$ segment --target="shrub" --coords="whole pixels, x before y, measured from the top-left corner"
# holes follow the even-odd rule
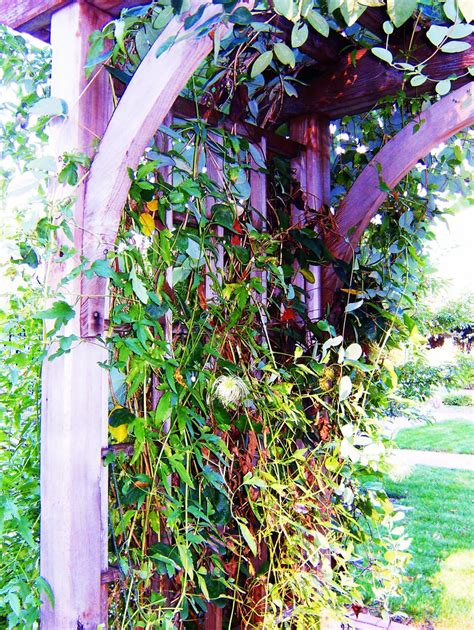
[[[468,394],[448,394],[443,398],[443,402],[445,405],[456,406],[473,406],[474,404],[472,397]]]
[[[401,367],[397,369],[399,381],[398,388],[398,395],[404,398],[420,401],[424,401],[429,398],[434,388],[444,382],[445,378],[444,369],[428,365],[423,359],[420,358],[413,361],[409,361]]]

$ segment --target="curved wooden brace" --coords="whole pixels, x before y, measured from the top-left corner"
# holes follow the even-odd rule
[[[336,258],[349,262],[363,233],[388,195],[379,185],[382,181],[392,190],[414,166],[433,149],[456,133],[474,123],[474,81],[447,95],[418,115],[380,150],[358,177],[336,211],[337,233],[329,236],[326,244]],[[331,305],[335,292],[342,284],[332,267],[327,266],[323,273],[323,303]]]
[[[176,17],[161,34],[139,66],[113,114],[92,164],[86,184],[83,227],[84,233],[82,255],[89,261],[104,258],[108,250],[113,248],[122,212],[130,186],[128,168],[136,168],[148,143],[168,113],[177,97],[199,65],[213,48],[213,41],[210,36],[196,37],[196,30],[200,24],[220,12],[222,8],[208,0],[208,5],[198,23],[185,32],[183,23],[185,16]],[[94,337],[104,330],[106,279],[95,277],[91,279],[83,276],[81,284],[81,337]],[[156,51],[173,36],[177,36],[175,43],[157,58]],[[190,10],[191,15],[203,4],[201,0],[192,0]]]

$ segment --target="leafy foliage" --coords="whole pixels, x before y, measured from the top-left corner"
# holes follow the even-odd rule
[[[380,409],[385,407],[398,379],[389,352],[417,330],[412,310],[420,291],[421,242],[430,235],[426,223],[439,212],[419,195],[421,179],[430,193],[454,163],[462,167],[464,153],[450,147],[431,161],[434,178],[416,173],[391,194],[381,214],[381,229],[371,229],[350,266],[331,259],[323,240],[331,226],[332,214],[305,197],[286,159],[266,160],[247,139],[207,123],[213,110],[228,112],[233,122],[243,119],[266,126],[276,121],[284,96],[294,97],[307,61],[303,49],[312,28],[325,38],[331,30],[347,29],[349,50],[356,50],[363,38],[355,24],[367,5],[353,0],[299,3],[278,0],[272,9],[292,23],[289,43],[283,43],[268,9],[253,13],[230,2],[215,18],[203,19],[204,6],[190,15],[188,3],[154,4],[128,10],[93,37],[86,70],[105,62],[113,78],[124,86],[174,15],[182,12],[184,37],[193,27],[199,36],[213,36],[215,49],[184,90],[197,106],[197,118],[162,127],[132,178],[115,249],[104,260],[82,261],[78,272],[108,278],[112,292],[108,336],[111,391],[110,435],[117,442],[128,440],[132,447],[106,456],[111,469],[111,560],[119,563],[123,577],[110,591],[110,623],[118,627],[199,623],[209,601],[224,609],[225,622],[257,627],[284,624],[315,628],[327,607],[344,614],[345,606],[361,600],[360,575],[371,571],[371,593],[385,609],[409,555],[400,515],[384,495],[380,483],[386,445],[379,432]],[[335,202],[369,158],[362,147],[375,151],[405,122],[406,102],[401,98],[396,108],[389,102],[376,117],[341,121],[341,129],[353,146],[334,155]],[[341,318],[336,311],[317,322],[309,321],[300,275],[312,282],[314,265],[335,263],[349,298]],[[71,199],[39,220],[35,242],[20,244],[16,260],[35,269],[59,228],[71,237]],[[28,322],[32,366],[39,360],[36,333],[39,320],[55,320],[49,340],[75,315],[66,297],[59,295]],[[13,610],[7,625],[35,623],[25,589],[8,576],[4,593]],[[27,102],[39,138],[49,116],[68,115],[61,101],[50,98],[46,88]],[[256,224],[249,180],[252,171],[266,175],[269,186],[268,214]],[[67,154],[58,181],[76,186],[87,156]],[[418,3],[396,0],[386,6],[396,27],[409,20]],[[291,224],[291,208],[295,206],[309,219],[304,227]],[[75,337],[59,337],[59,352],[68,352]],[[33,404],[23,393],[21,417],[24,422]],[[379,57],[400,67],[392,53],[379,47]],[[22,160],[28,160],[24,145],[12,145]],[[173,45],[172,38],[154,52],[158,55]],[[36,579],[35,569],[25,567],[29,581]],[[43,159],[39,172],[55,170]],[[412,114],[422,107],[419,100],[409,105]],[[28,447],[36,463],[36,441]],[[72,245],[60,253],[73,257]],[[31,601],[38,596],[36,580]],[[230,28],[221,34],[221,22]]]
[[[472,406],[474,403],[472,397],[468,394],[456,394],[452,393],[447,395],[443,398],[443,402],[445,405],[458,406]]]

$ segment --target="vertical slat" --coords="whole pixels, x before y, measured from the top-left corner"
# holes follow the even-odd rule
[[[329,205],[330,201],[330,145],[329,122],[325,117],[305,116],[292,121],[291,128],[292,138],[304,144],[306,148],[303,154],[293,161],[293,167],[297,178],[300,182],[306,197],[306,204],[317,213],[321,211],[323,205]],[[313,322],[322,316],[321,297],[321,268],[313,265],[309,268],[315,279],[314,284],[306,280],[304,284],[306,292],[308,315]]]
[[[304,150],[299,156],[291,160],[291,169],[295,178],[300,184],[304,193],[306,189],[306,156]],[[306,124],[304,119],[300,118],[290,120],[290,134],[293,139],[302,139],[301,142],[304,143]],[[304,226],[305,222],[305,216],[304,211],[297,207],[293,204],[291,208],[291,225],[296,228],[300,228]],[[305,288],[305,280],[301,273],[298,272],[298,263],[295,261],[293,266],[295,273],[293,280],[293,284],[304,292]],[[305,296],[303,292],[301,299],[305,302]]]
[[[206,165],[208,177],[220,187],[223,181],[222,170],[222,160],[209,150],[206,153]],[[219,283],[223,283],[224,255],[224,249],[222,245],[217,244],[217,259],[212,254],[208,271],[218,278]],[[212,300],[215,294],[212,288],[213,278],[206,272],[205,288],[207,300]],[[211,208],[215,201],[212,197],[207,197],[207,217],[210,218]],[[224,234],[224,228],[221,226],[216,226],[215,233],[217,237],[222,238]],[[222,142],[220,136],[214,136],[213,139],[215,142],[220,144]]]
[[[108,392],[107,373],[97,364],[108,359],[105,345],[85,339],[75,344],[71,352],[44,364],[42,378],[41,465],[41,574],[51,586],[55,599],[54,608],[44,597],[41,609],[41,626],[43,630],[74,629],[94,630],[107,620],[106,601],[107,587],[101,584],[101,573],[107,569],[107,472],[102,463],[101,449],[107,445],[107,408]],[[53,15],[51,33],[53,53],[52,94],[67,101],[69,114],[66,120],[56,125],[52,133],[55,152],[59,155],[66,151],[92,153],[93,140],[104,133],[112,107],[112,102],[107,75],[103,71],[87,86],[84,70],[89,35],[111,18],[85,3],[80,2],[69,5]],[[84,190],[81,185],[75,192],[74,220],[76,256],[64,264],[54,264],[48,279],[53,292],[60,278],[79,262],[84,233],[83,226],[83,204]],[[80,290],[80,278],[67,285],[73,307]],[[69,324],[64,334],[80,334],[80,319],[78,314]]]
[[[266,230],[267,209],[267,178],[266,173],[258,171],[258,166],[252,157],[250,161],[252,168],[250,178],[250,184],[251,188],[250,201],[252,207],[251,216],[251,221],[253,226],[257,231],[261,232]],[[267,306],[267,275],[265,271],[259,270],[253,270],[251,275],[260,278],[264,290],[264,294],[257,293],[255,297],[263,306]],[[266,140],[264,137],[256,148],[262,156],[262,160],[266,163]]]
[[[306,189],[309,206],[320,213],[322,206],[330,206],[330,143],[329,120],[321,117],[312,116],[308,121],[308,127],[306,137]],[[315,279],[314,283],[306,282],[306,288],[308,303],[308,314],[312,322],[322,317],[322,299],[321,267],[312,265],[310,269]]]

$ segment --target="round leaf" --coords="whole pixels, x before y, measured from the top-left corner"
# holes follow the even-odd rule
[[[418,0],[387,0],[387,11],[389,16],[396,27],[399,27],[405,23],[412,15],[416,9],[418,4]]]
[[[448,79],[440,81],[436,84],[436,85],[435,89],[437,93],[438,94],[442,96],[448,94],[451,88],[451,81]]]
[[[416,75],[411,78],[410,83],[411,85],[415,87],[420,86],[426,82],[427,78],[425,75]]]
[[[357,343],[352,343],[346,348],[345,353],[345,358],[356,361],[360,358],[362,354],[362,350],[361,346]]]
[[[437,25],[432,25],[427,32],[426,35],[430,42],[435,46],[439,46],[443,40],[447,37],[450,28],[446,27]]]
[[[373,47],[371,50],[372,53],[379,58],[389,64],[393,64],[393,56],[391,52],[385,48],[379,47]]]

